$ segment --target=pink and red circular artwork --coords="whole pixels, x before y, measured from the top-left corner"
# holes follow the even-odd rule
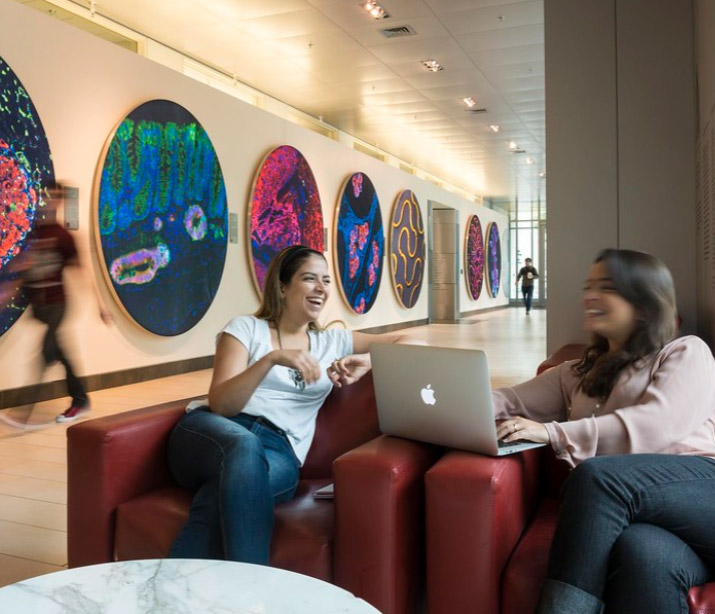
[[[0,335],[7,331],[22,314],[28,302],[21,289],[18,268],[15,261],[27,244],[37,211],[43,204],[41,194],[43,187],[54,181],[54,171],[48,142],[37,111],[28,93],[10,67],[0,57]]]
[[[323,214],[317,184],[308,162],[298,150],[290,146],[280,146],[270,152],[263,161],[256,176],[249,205],[249,238],[253,278],[259,293],[263,290],[266,272],[271,261],[283,248],[301,244],[321,252],[324,250]]]
[[[468,219],[466,235],[465,258],[465,273],[467,289],[472,300],[477,300],[481,294],[484,277],[485,253],[481,223],[477,215],[473,215]]]

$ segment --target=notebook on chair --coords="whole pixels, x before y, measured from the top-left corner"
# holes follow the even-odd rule
[[[370,350],[379,424],[383,433],[494,456],[510,454],[545,445],[540,443],[526,442],[505,443],[497,439],[491,388],[486,354],[482,350],[394,344],[371,344]]]

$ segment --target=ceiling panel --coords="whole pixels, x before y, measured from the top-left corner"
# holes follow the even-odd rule
[[[537,193],[543,184],[529,185],[544,167],[544,84],[543,1],[539,0],[384,0],[389,19],[372,20],[357,0],[120,0],[102,0],[96,4],[98,13],[194,58],[268,94],[383,149],[469,191],[488,197],[516,200],[520,186],[528,186],[528,193]],[[524,159],[509,153],[507,144],[511,139],[526,147],[534,162],[526,171]],[[415,35],[387,39],[380,30],[409,25]],[[471,95],[487,113],[470,114],[460,99]],[[442,72],[430,73],[420,61],[434,58],[444,66]],[[502,126],[497,135],[487,128],[491,123]]]

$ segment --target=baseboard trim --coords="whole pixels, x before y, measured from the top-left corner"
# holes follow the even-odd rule
[[[87,392],[102,389],[137,383],[150,380],[209,368],[213,366],[213,355],[169,362],[82,377],[80,378]],[[0,391],[0,408],[13,407],[31,402],[34,394],[34,385]],[[59,398],[66,396],[66,389],[64,379],[40,384],[36,397],[38,401]]]
[[[356,329],[360,332],[375,334],[380,334],[413,327],[425,325],[429,323],[427,318],[410,321],[365,328],[361,329]]]

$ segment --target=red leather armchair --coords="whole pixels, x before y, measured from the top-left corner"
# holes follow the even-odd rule
[[[439,449],[392,437],[379,436],[371,375],[354,385],[333,390],[319,414],[314,441],[302,470],[296,498],[277,507],[270,564],[335,583],[366,600],[386,614],[405,614],[412,611],[422,589],[424,560],[423,549],[423,479],[425,471],[436,460]],[[120,560],[164,557],[186,519],[193,493],[176,486],[170,474],[167,461],[167,443],[171,430],[184,411],[187,399],[76,424],[68,430],[68,551],[70,567]],[[336,501],[314,500],[312,492],[334,480]]]
[[[524,614],[535,611],[542,580],[546,577],[549,550],[557,520],[559,489],[568,472],[565,463],[557,461],[548,447],[500,458],[496,458],[455,451],[445,454],[426,474],[427,594],[429,614]],[[715,582],[691,589],[689,596],[690,614],[712,614],[715,610]],[[578,346],[567,346],[543,362],[539,372],[564,360],[580,357]]]

